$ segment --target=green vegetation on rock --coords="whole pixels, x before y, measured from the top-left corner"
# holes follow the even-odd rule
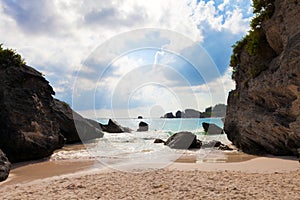
[[[17,66],[21,66],[26,64],[24,60],[25,59],[22,59],[21,55],[16,52],[15,50],[11,49],[3,49],[2,44],[0,44],[0,65],[3,66],[12,66],[10,65]]]
[[[264,44],[267,43],[267,40],[263,30],[262,29],[262,21],[269,19],[273,15],[274,11],[274,0],[253,0],[253,12],[255,15],[251,22],[251,29],[245,37],[232,46],[233,48],[233,53],[231,56],[230,65],[233,69],[232,79],[236,79],[236,74],[238,70],[240,61],[239,60],[239,56],[244,48],[250,56],[254,56],[260,53],[263,49]],[[260,65],[251,67],[248,72],[251,78],[255,78],[260,72],[266,69],[264,64]]]

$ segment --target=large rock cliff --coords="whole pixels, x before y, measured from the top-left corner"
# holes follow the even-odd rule
[[[236,90],[230,92],[228,99],[228,104],[224,128],[229,140],[239,148],[246,152],[258,154],[269,153],[276,155],[296,155],[297,151],[300,147],[300,19],[300,0],[275,0],[268,4],[273,14],[269,17],[264,17],[262,23],[257,24],[257,29],[256,34],[260,39],[255,52],[247,44],[246,40],[234,51],[235,69]]]
[[[0,147],[11,162],[23,161],[42,158],[51,155],[54,150],[60,148],[64,145],[64,138],[61,134],[59,125],[54,117],[54,113],[52,106],[54,103],[52,96],[54,92],[52,88],[41,74],[29,66],[23,65],[7,64],[2,62],[0,68],[0,76],[1,80],[0,87],[0,105],[1,109],[0,116]]]
[[[50,156],[54,150],[61,148],[65,142],[70,143],[78,142],[103,136],[99,124],[91,120],[85,119],[71,109],[67,104],[53,98],[54,92],[52,88],[42,74],[34,69],[28,66],[21,60],[21,56],[17,54],[13,51],[8,49],[3,49],[0,44],[0,109],[0,148],[6,155],[10,162],[14,162],[38,159]],[[0,161],[0,168],[3,166]]]

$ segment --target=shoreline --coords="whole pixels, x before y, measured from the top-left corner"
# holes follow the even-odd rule
[[[136,163],[106,166],[106,165],[97,160],[61,160],[57,161],[53,160],[41,160],[29,162],[25,162],[13,164],[12,169],[8,178],[6,181],[0,183],[0,187],[26,184],[32,182],[41,181],[49,179],[58,179],[62,177],[82,176],[91,173],[116,172],[124,172],[133,173],[141,171],[141,172],[161,170],[190,171],[215,172],[232,172],[268,174],[273,173],[285,173],[294,172],[300,169],[300,164],[296,157],[256,156],[238,152],[231,152],[226,154],[228,157],[227,161],[216,162],[209,159],[200,162],[196,161],[194,156],[188,155],[183,155],[174,162],[166,164],[156,163]]]

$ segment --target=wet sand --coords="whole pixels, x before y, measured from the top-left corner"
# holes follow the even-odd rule
[[[195,154],[188,153],[184,154],[173,163],[162,164],[160,163],[137,164],[135,163],[133,167],[130,163],[123,166],[115,165],[108,166],[103,164],[98,160],[41,160],[28,162],[24,162],[13,164],[9,177],[5,182],[1,182],[0,186],[11,185],[15,184],[26,183],[37,180],[59,176],[69,176],[77,174],[83,174],[98,170],[121,171],[131,171],[131,169],[135,169],[148,170],[164,168],[177,169],[196,169],[208,171],[214,170],[212,171],[235,168],[233,163],[238,163],[236,168],[239,169],[241,162],[248,161],[258,157],[238,152],[220,152],[221,155],[211,154],[200,163]],[[82,145],[65,147],[64,150],[82,149]],[[110,162],[114,163],[116,161],[113,160]]]
[[[40,160],[42,161],[30,162],[20,163],[14,164],[12,169],[7,180],[0,183],[0,186],[19,184],[43,179],[53,177],[65,175],[70,175],[79,172],[83,172],[93,168],[95,161],[44,161]]]

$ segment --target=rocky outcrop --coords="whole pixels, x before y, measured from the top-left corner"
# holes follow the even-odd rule
[[[165,146],[166,142],[164,140],[160,139],[156,139],[155,138],[154,143],[163,143]]]
[[[34,69],[28,66],[22,61],[21,56],[17,54],[13,51],[8,49],[3,49],[0,44],[0,105],[1,109],[0,116],[0,148],[6,155],[10,162],[17,162],[38,159],[50,156],[54,150],[61,148],[67,139],[67,143],[77,142],[83,139],[90,139],[96,137],[102,137],[98,123],[91,123],[91,120],[87,120],[83,118],[78,114],[72,111],[68,105],[58,100],[54,100],[52,96],[55,94],[52,88],[42,74]],[[81,132],[81,138],[78,137],[77,130]],[[74,124],[75,119],[76,128]]]
[[[186,109],[184,113],[184,118],[200,118],[201,114],[202,113],[198,111],[193,109]]]
[[[220,117],[224,117],[226,112],[226,107],[228,107],[224,104],[218,104],[213,107],[210,107],[206,108],[204,112],[201,112],[197,110],[193,109],[186,109],[185,111],[181,111],[179,110],[175,113],[175,117],[172,112],[167,113],[161,118],[203,118]]]
[[[0,148],[0,182],[6,180],[9,174],[11,166],[11,164],[6,156],[2,151]]]
[[[184,117],[184,113],[179,110],[175,113],[175,117],[178,118],[183,118]]]
[[[211,140],[213,141],[201,141],[197,139],[195,135],[189,132],[178,132],[180,133],[176,133],[172,136],[165,142],[164,140],[160,139],[156,139],[155,138],[154,143],[162,143],[165,145],[169,146],[170,148],[177,149],[190,149],[209,148],[214,148],[218,150],[229,151],[233,150],[232,148],[227,145],[224,144],[219,141]]]
[[[148,124],[144,122],[140,122],[139,124],[139,128],[136,130],[139,132],[148,131],[149,127],[149,125]]]
[[[190,132],[179,132],[177,133],[176,133],[170,137],[169,137],[165,143],[165,145],[169,146],[170,148],[177,149],[187,149],[200,148],[202,144],[200,140],[197,140],[197,136]]]
[[[52,107],[54,103],[53,97],[54,93],[53,89],[42,75],[42,74],[30,67],[25,65],[8,65],[2,62],[0,65],[0,105],[1,109],[0,116],[0,147],[11,162],[23,161],[28,160],[43,158],[51,155],[53,151],[62,147],[65,141],[64,137],[61,135],[59,125],[55,117]]]
[[[216,125],[215,124],[203,122],[202,125],[203,128],[206,133],[206,134],[211,135],[223,134],[223,129]]]
[[[227,145],[222,143],[219,141],[211,140],[213,141],[202,141],[202,145],[201,148],[216,148],[218,150],[229,151],[233,150],[232,148]]]
[[[99,124],[101,128],[104,132],[113,133],[118,133],[131,132],[131,129],[122,126],[117,122],[115,120],[109,119],[108,124],[106,125],[99,123]]]
[[[213,140],[211,141],[202,141],[202,148],[209,148],[218,147],[223,144],[219,141]]]
[[[75,143],[93,139],[101,137],[103,137],[103,133],[102,133],[100,125],[95,121],[88,119],[83,118],[83,117],[76,112],[71,109],[69,105],[64,102],[54,99],[54,103],[53,107],[55,116],[57,121],[58,122],[61,134],[66,138],[66,143]]]
[[[175,117],[171,111],[170,113],[166,113],[163,118],[175,118]]]
[[[230,141],[239,148],[246,152],[255,154],[270,153],[276,155],[296,155],[297,151],[300,147],[300,39],[300,2],[297,0],[293,1],[285,0],[275,0],[273,6],[275,9],[271,18],[264,20],[261,25],[259,32],[263,42],[259,43],[259,51],[254,55],[249,52],[249,47],[243,46],[235,56],[238,64],[236,70],[235,76],[236,84],[236,90],[230,92],[228,99],[228,104],[225,122],[224,129]]]

